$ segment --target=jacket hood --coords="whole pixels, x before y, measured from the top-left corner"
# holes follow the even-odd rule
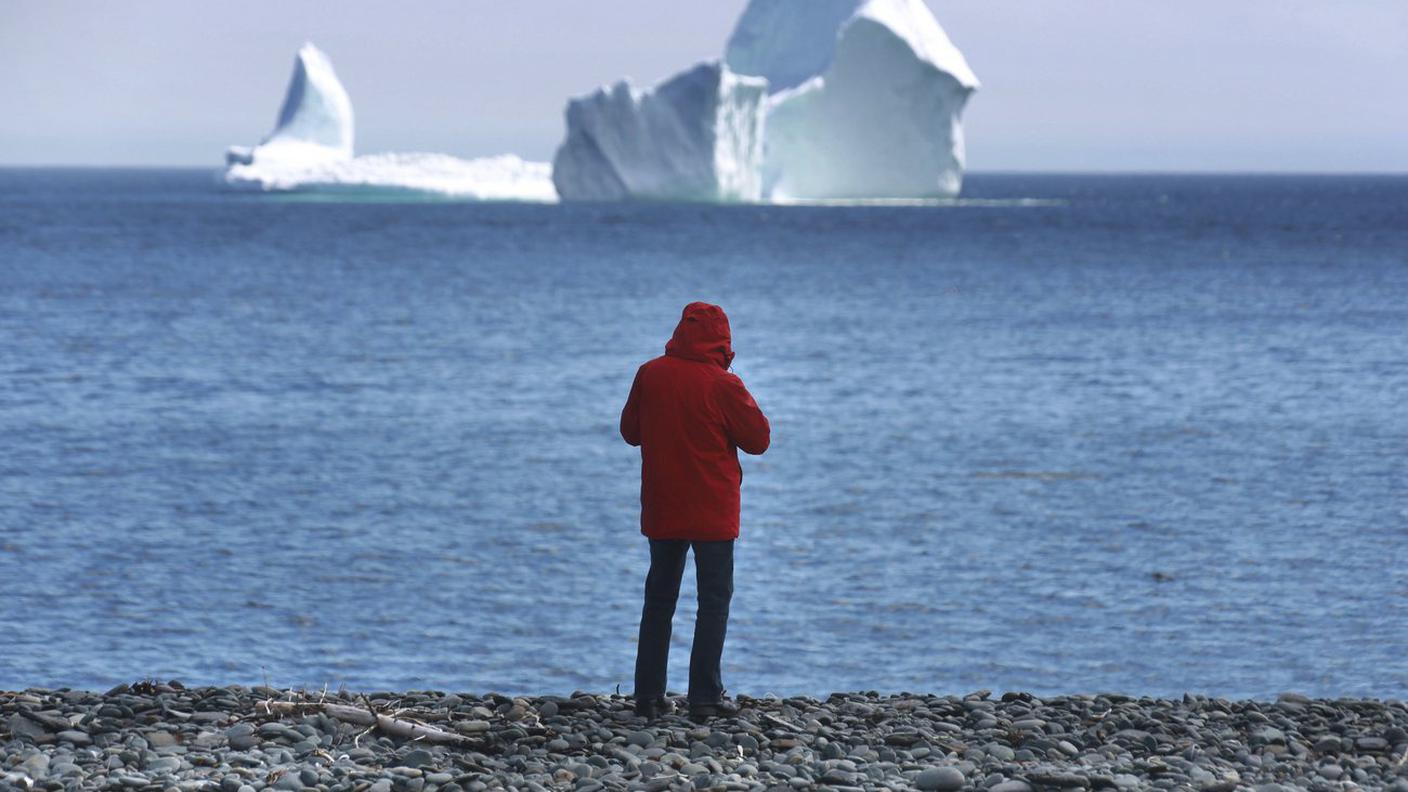
[[[727,316],[720,306],[695,301],[685,307],[680,320],[665,348],[667,355],[696,361],[713,363],[726,370],[735,356],[731,346],[731,333]]]

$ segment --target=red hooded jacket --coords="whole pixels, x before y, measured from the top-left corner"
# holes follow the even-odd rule
[[[664,354],[640,366],[621,416],[620,433],[628,444],[641,447],[642,467],[641,500],[641,532],[652,539],[733,540],[739,535],[741,469],[736,449],[760,455],[770,446],[770,425],[739,377],[727,371],[734,356],[727,317],[719,306],[697,302],[687,305]]]

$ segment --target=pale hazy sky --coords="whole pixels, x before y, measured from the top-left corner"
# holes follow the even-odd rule
[[[564,99],[624,76],[649,85],[701,59],[717,57],[746,0],[423,0],[397,4],[364,0],[145,0],[134,2],[0,0],[0,164],[220,165],[226,145],[256,143],[274,121],[298,45],[309,39],[329,54],[354,103],[358,153],[419,150],[474,156],[509,152],[548,160],[563,132]],[[1408,0],[927,0],[985,85],[965,112],[970,168],[977,170],[1215,170],[1408,171]]]

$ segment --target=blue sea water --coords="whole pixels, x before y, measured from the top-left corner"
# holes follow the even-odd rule
[[[761,695],[858,690],[1182,693],[1406,696],[1408,685],[1408,177],[972,175],[960,203],[936,206],[487,205],[376,200],[353,202],[220,193],[201,171],[0,170],[0,688],[65,685],[98,688],[149,676],[195,683],[537,693],[629,689],[647,548],[637,526],[638,454],[619,440],[615,424],[636,366],[661,351],[683,304],[698,299],[721,303],[733,318],[738,371],[772,419],[775,441],[765,457],[745,458],[743,529],[724,674],[729,691]],[[677,618],[672,688],[683,688],[693,606],[688,578]]]

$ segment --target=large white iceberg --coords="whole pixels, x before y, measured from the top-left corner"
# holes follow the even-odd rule
[[[566,112],[567,133],[553,160],[552,181],[563,200],[618,200],[757,201],[762,195],[761,171],[766,80],[739,76],[718,61],[696,65],[647,91],[638,90],[625,80],[569,102]]]
[[[227,152],[223,182],[231,188],[267,191],[292,191],[377,193],[404,192],[464,199],[548,201],[556,200],[548,163],[526,161],[512,155],[466,160],[443,154],[393,153],[353,156],[354,121],[351,102],[326,55],[310,43],[299,48],[288,89],[273,131],[256,147],[231,147]]]
[[[767,78],[775,90],[768,103],[763,195],[774,201],[838,199],[951,197],[959,192],[965,163],[961,114],[968,98],[980,83],[922,0],[751,0],[730,39],[725,61],[735,71]]]

